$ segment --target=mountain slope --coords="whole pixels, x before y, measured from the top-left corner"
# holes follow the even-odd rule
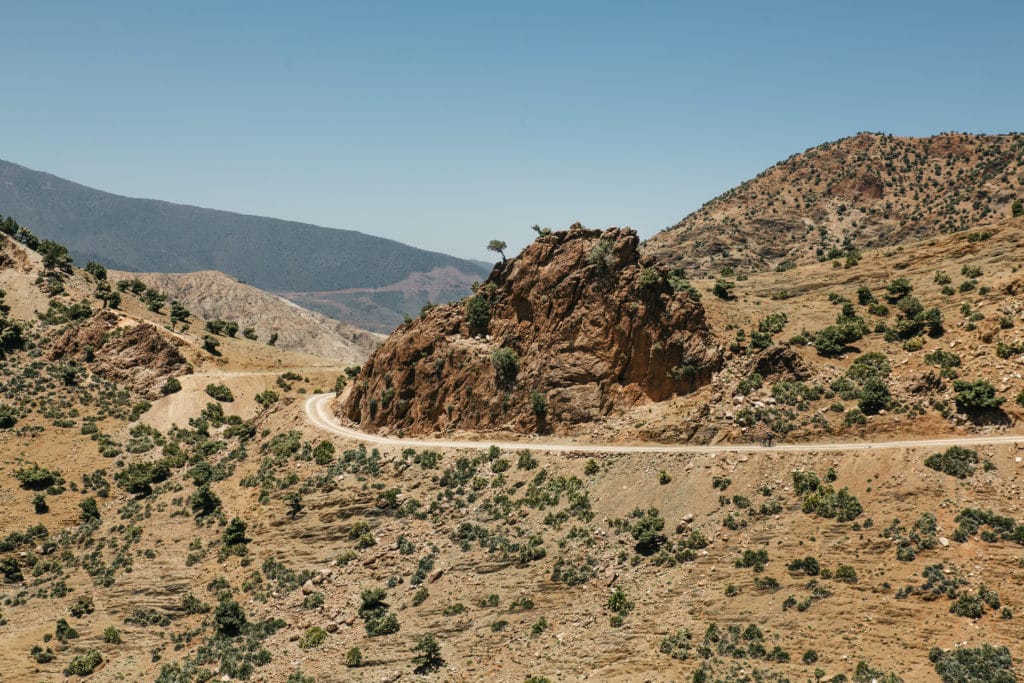
[[[128,198],[104,192],[8,162],[0,161],[0,211],[15,216],[41,237],[64,243],[78,262],[95,260],[121,270],[171,272],[218,270],[268,291],[299,292],[383,287],[400,281],[415,273],[425,273],[442,268],[453,268],[464,275],[466,284],[487,274],[479,264],[349,230],[338,230],[271,218],[245,215],[148,199]]]
[[[798,153],[711,201],[677,224],[652,237],[644,245],[645,252],[665,265],[685,267],[690,275],[716,273],[726,266],[741,271],[757,271],[796,261],[845,257],[853,248],[891,245],[907,240],[967,229],[1011,215],[1014,199],[1024,197],[1024,134],[980,135],[953,133],[926,138],[901,138],[888,135],[864,133]]]
[[[241,329],[252,327],[260,340],[267,340],[271,334],[278,334],[277,347],[311,355],[359,364],[379,343],[381,336],[303,308],[291,302],[238,281],[217,271],[176,274],[152,273],[132,273],[111,271],[109,277],[113,280],[136,278],[167,295],[170,300],[178,300],[193,313],[207,320],[222,319],[237,322]]]

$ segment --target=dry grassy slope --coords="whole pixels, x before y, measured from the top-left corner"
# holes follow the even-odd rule
[[[924,435],[1000,428],[944,419],[929,403],[941,399],[953,408],[953,382],[944,379],[939,389],[913,392],[928,372],[938,375],[938,369],[923,362],[925,355],[940,348],[961,356],[960,379],[988,379],[1006,401],[1004,407],[1010,425],[1019,425],[1024,412],[1013,400],[1024,388],[1024,366],[1019,353],[1005,359],[996,356],[996,343],[1017,344],[1024,342],[1024,272],[1020,268],[1019,254],[1024,253],[1024,218],[1002,220],[987,227],[992,237],[972,243],[968,236],[976,231],[935,236],[894,247],[865,250],[858,266],[837,269],[832,262],[810,263],[782,273],[758,273],[735,283],[736,301],[724,301],[711,294],[715,280],[693,281],[702,294],[709,324],[727,345],[741,328],[747,337],[769,313],[784,312],[790,320],[773,341],[782,343],[803,331],[815,332],[833,323],[841,307],[828,301],[831,292],[857,302],[857,289],[864,284],[884,303],[885,286],[897,277],[906,277],[924,306],[942,310],[946,332],[940,338],[922,337],[923,349],[906,352],[900,342],[885,342],[881,333],[869,333],[840,358],[820,357],[812,346],[789,345],[809,370],[808,382],[826,386],[847,371],[857,355],[871,351],[886,353],[894,371],[889,383],[895,399],[908,405],[922,404],[926,414],[913,417],[898,412],[868,417],[867,426],[844,426],[842,414],[827,411],[836,400],[827,398],[812,403],[809,411],[796,411],[798,427],[785,438],[792,440],[843,440],[846,436],[878,438],[884,435]],[[751,373],[751,356],[733,353],[714,382],[691,395],[643,406],[591,430],[603,438],[640,439],[678,439],[758,441],[768,429],[763,424],[747,429],[735,421],[743,405],[734,402],[737,384]],[[871,328],[881,321],[892,326],[900,312],[890,303],[888,316],[872,316],[863,305],[855,307]],[[961,293],[958,286],[969,279],[960,273],[965,265],[982,268],[975,289]],[[950,275],[955,293],[945,296],[934,278],[938,270]],[[764,388],[751,399],[768,401],[773,383],[786,377],[767,377]],[[827,431],[808,422],[817,412],[831,423]],[[983,316],[971,331],[963,306]],[[1002,330],[998,320],[1006,317],[1015,327]],[[856,407],[856,401],[840,401],[846,410]],[[784,290],[791,297],[783,300],[772,299]]]
[[[304,510],[292,520],[278,492],[262,506],[254,489],[239,488],[239,479],[258,470],[259,458],[249,457],[232,477],[214,485],[228,516],[239,514],[250,524],[250,567],[215,560],[218,528],[199,528],[187,516],[173,517],[171,499],[189,493],[191,484],[152,497],[153,515],[137,522],[144,529],[138,549],[155,549],[156,558],[136,557],[134,570],[106,589],[94,587],[82,571],[73,571],[67,583],[77,590],[64,600],[31,599],[26,607],[4,607],[4,670],[14,676],[53,681],[72,653],[98,646],[109,661],[95,680],[153,680],[160,665],[195,654],[198,640],[175,652],[162,635],[200,627],[202,616],[183,616],[176,611],[185,592],[212,601],[205,585],[222,575],[237,588],[267,557],[283,560],[296,569],[331,572],[315,590],[325,595],[324,607],[304,610],[302,590],[282,592],[262,604],[240,589],[237,596],[252,618],[283,617],[290,625],[264,643],[274,660],[256,671],[255,680],[280,681],[297,668],[321,681],[388,680],[412,672],[410,644],[421,632],[437,633],[447,665],[436,679],[519,681],[532,674],[559,680],[682,680],[700,659],[677,661],[657,652],[662,637],[678,628],[690,628],[698,639],[708,624],[759,624],[769,648],[779,643],[791,656],[789,664],[752,664],[802,682],[817,668],[850,675],[859,660],[898,672],[906,681],[933,680],[927,649],[985,642],[1008,645],[1017,661],[1023,656],[1015,620],[1001,620],[991,612],[976,622],[948,614],[950,600],[896,599],[894,594],[928,565],[946,561],[963,568],[974,590],[982,582],[996,590],[1006,605],[1019,613],[1020,548],[1008,541],[990,545],[977,539],[923,552],[911,563],[896,561],[894,545],[879,534],[894,517],[908,525],[927,510],[938,515],[941,536],[951,536],[956,511],[971,504],[1020,517],[1019,450],[983,449],[997,470],[962,482],[924,468],[922,452],[905,451],[850,455],[645,457],[607,457],[597,475],[584,475],[584,459],[538,456],[539,469],[506,473],[509,483],[533,481],[537,471],[583,479],[596,515],[589,524],[571,518],[558,532],[541,523],[546,512],[522,508],[528,514],[514,524],[489,522],[478,501],[460,509],[450,503],[424,521],[399,518],[377,506],[372,485],[383,484],[427,504],[445,490],[416,464],[396,475],[397,452],[383,452],[384,472],[381,476],[343,476],[335,490],[304,495]],[[621,517],[636,507],[656,506],[667,521],[667,536],[676,541],[675,525],[687,515],[712,542],[697,560],[672,567],[654,566],[649,558],[633,564],[632,540],[611,530],[606,519]],[[863,504],[874,528],[862,529],[802,513],[789,481],[792,468],[807,468],[823,474],[830,466]],[[450,536],[465,521],[515,536],[517,530],[542,533],[549,556],[523,567],[504,563],[480,549],[462,551]],[[788,562],[812,555],[832,570],[842,563],[856,568],[857,584],[819,580],[833,594],[803,611],[781,609],[786,597],[806,598],[808,578],[785,570]],[[405,578],[387,599],[402,625],[397,635],[367,638],[357,613],[361,589],[385,585],[391,575]],[[725,494],[748,496],[756,507],[769,500],[759,490],[768,485],[784,510],[732,532],[721,525],[730,512],[746,518],[733,502],[721,507],[711,480],[718,475],[732,479]],[[35,666],[26,653],[63,615],[83,634],[51,665]],[[598,575],[585,584],[571,587],[549,580],[556,556],[590,557]],[[438,580],[426,582],[430,597],[413,607],[409,579],[430,543],[436,544]],[[606,603],[612,576],[636,605],[619,629],[611,627]],[[273,433],[303,428],[298,400],[260,422]],[[125,625],[124,617],[140,607],[176,616],[170,628]],[[768,549],[769,560],[763,575],[732,566],[744,549]],[[17,491],[7,500],[16,528],[33,521],[27,492]],[[308,652],[298,647],[296,637],[315,624],[331,631],[322,647]],[[82,619],[69,618],[66,607],[81,593],[93,594],[97,612]],[[360,551],[347,533],[357,522],[368,522],[378,545]],[[193,538],[212,548],[204,561],[185,567],[186,547]],[[368,665],[354,671],[340,667],[346,651],[355,645],[362,649]],[[594,544],[588,548],[571,538],[560,551],[557,544],[574,527],[588,528]],[[310,462],[296,462],[280,469],[298,473],[301,482],[325,469]],[[100,510],[114,524],[117,508],[128,499],[117,488]],[[125,644],[114,646],[98,642],[107,625],[120,627]],[[44,521],[74,524],[74,511],[56,508]],[[753,580],[768,575],[781,583],[778,590],[758,590]],[[509,603],[530,596],[535,607],[510,613]],[[410,556],[395,549],[402,534],[417,547]],[[804,650],[815,649],[821,659],[812,666],[799,662]],[[491,593],[500,596],[497,607],[481,607],[477,602]],[[443,609],[458,602],[467,606],[464,614],[446,616]],[[347,550],[357,557],[341,568],[332,561]],[[530,631],[542,616],[550,627],[535,637]],[[443,454],[440,469],[453,465],[456,454]],[[149,650],[162,647],[160,663],[150,662]],[[83,470],[110,462],[82,459]],[[669,484],[657,484],[662,468],[673,477]],[[501,632],[490,628],[499,619],[510,622]],[[730,583],[740,591],[734,598],[724,596]],[[64,494],[71,504],[81,496]]]
[[[359,364],[381,342],[382,336],[303,308],[287,300],[245,284],[217,271],[206,271],[178,274],[150,273],[133,273],[112,271],[109,276],[113,281],[136,278],[178,300],[193,313],[204,319],[222,319],[238,322],[241,329],[252,327],[260,339],[267,340],[274,333],[278,334],[277,347],[309,355],[333,359],[338,365]]]
[[[93,537],[115,549],[124,528],[116,511],[130,499],[111,479],[124,464],[158,458],[160,449],[138,452],[127,450],[134,424],[127,421],[127,406],[141,399],[137,394],[126,395],[121,408],[110,402],[115,388],[88,371],[71,387],[61,386],[50,371],[80,356],[49,363],[46,350],[70,324],[44,325],[34,315],[47,309],[51,300],[35,280],[43,270],[38,255],[4,238],[0,286],[6,291],[12,317],[22,321],[31,344],[0,359],[0,406],[20,405],[17,427],[0,431],[0,499],[8,510],[0,536],[23,531],[35,524],[45,524],[52,540],[63,530],[76,531],[80,523],[83,477],[103,469],[113,490],[110,498],[97,498],[105,524]],[[134,609],[161,603],[167,595],[177,596],[203,586],[190,584],[193,574],[182,571],[181,556],[173,549],[170,558],[137,556],[136,572],[117,570],[120,579],[112,586],[97,586],[79,563],[85,561],[81,546],[60,544],[73,554],[57,556],[41,552],[37,540],[0,554],[0,559],[16,558],[33,586],[1,583],[0,626],[4,680],[58,680],[72,656],[98,644],[107,652],[118,649],[98,643],[106,626],[126,627],[122,618]],[[156,401],[141,421],[166,431],[174,424],[183,426],[212,400],[204,390],[208,383],[226,384],[235,393],[235,401],[223,404],[226,414],[252,417],[258,409],[253,396],[270,387],[287,398],[332,386],[342,367],[324,359],[278,349],[244,339],[221,339],[220,356],[212,356],[201,348],[201,335],[169,331],[167,314],[153,314],[131,295],[124,295],[118,315],[120,328],[148,324],[184,355],[197,372],[181,376],[182,390]],[[28,653],[32,645],[44,645],[43,632],[53,633],[55,621],[64,616],[80,627],[82,621],[69,616],[68,605],[84,594],[92,597],[96,605],[80,638],[65,646],[48,642],[60,655],[51,665],[37,665]],[[48,511],[35,513],[32,501],[37,492],[20,487],[13,472],[32,463],[58,471],[65,482],[64,491],[44,493]],[[123,661],[132,672],[120,680],[154,679],[153,666],[138,668],[138,662],[149,662],[148,649],[161,638],[143,632],[127,637]],[[187,517],[163,519],[153,528],[141,515],[135,521],[156,546],[180,541],[195,524]],[[68,304],[83,299],[93,302],[94,278],[76,269],[64,277],[65,293],[53,299]],[[79,431],[86,417],[92,417],[100,433],[110,437],[122,453],[115,458],[101,457],[97,442]],[[68,597],[46,597],[65,572]],[[117,675],[115,666],[107,666],[94,677],[106,681]],[[276,380],[286,371],[303,373],[300,379],[279,384]],[[47,568],[33,576],[36,558]],[[108,567],[112,558],[100,554]],[[192,321],[202,330],[202,319]]]
[[[36,312],[45,311],[48,305],[48,296],[33,283],[42,271],[42,258],[35,252],[25,248],[4,236],[0,236],[0,288],[6,292],[4,303],[11,308],[10,315],[17,319],[34,319]]]
[[[284,636],[274,643],[288,659],[319,680],[379,680],[411,669],[409,646],[415,633],[438,633],[449,666],[438,679],[518,681],[533,673],[557,680],[624,680],[681,679],[695,662],[678,662],[656,652],[662,637],[677,628],[691,628],[699,636],[708,623],[756,623],[793,656],[791,664],[773,667],[796,681],[810,678],[813,667],[798,662],[805,649],[815,648],[821,657],[817,665],[832,674],[851,671],[860,659],[897,671],[907,680],[928,680],[927,649],[963,641],[1007,643],[1020,658],[1013,623],[989,616],[976,623],[948,615],[948,601],[895,600],[893,593],[926,565],[944,561],[967,566],[974,582],[986,581],[1012,608],[1021,577],[1013,547],[987,545],[977,541],[924,553],[913,563],[896,562],[894,545],[878,536],[892,517],[915,519],[926,509],[938,514],[943,535],[950,535],[955,511],[967,503],[993,506],[1007,514],[1021,514],[1014,451],[1002,450],[991,455],[999,470],[966,485],[922,467],[923,453],[899,452],[851,456],[657,458],[640,456],[606,458],[600,473],[586,477],[583,459],[540,457],[540,465],[553,475],[574,475],[586,480],[597,516],[586,526],[596,539],[589,553],[599,574],[584,586],[569,587],[549,580],[558,540],[579,522],[572,520],[559,533],[545,528],[536,512],[519,525],[496,525],[506,534],[518,526],[544,532],[550,557],[524,567],[506,566],[481,550],[462,551],[448,536],[462,521],[484,522],[479,505],[450,509],[428,523],[390,518],[376,510],[361,481],[348,476],[332,494],[309,496],[306,512],[289,522],[272,508],[260,515],[258,545],[310,569],[329,569],[335,556],[355,546],[345,533],[357,521],[369,521],[379,542],[323,583],[324,610],[302,611],[299,591],[271,604],[267,612],[295,615],[294,635],[310,624],[338,626],[317,655],[306,655]],[[697,561],[669,568],[618,560],[621,550],[631,556],[632,541],[609,530],[606,519],[624,516],[636,506],[659,508],[672,529],[687,513],[713,542]],[[839,484],[851,487],[877,525],[870,531],[802,514],[789,487],[793,467],[836,468]],[[787,562],[809,555],[817,556],[823,565],[852,564],[861,578],[855,586],[822,581],[834,594],[805,612],[783,611],[781,604],[790,593],[805,598],[807,580],[785,571]],[[727,494],[748,496],[758,505],[766,499],[756,491],[767,484],[784,503],[784,511],[734,532],[720,527],[732,504],[720,509],[710,480],[717,475],[733,479]],[[407,581],[389,594],[403,629],[395,637],[367,638],[355,613],[360,589],[382,585],[395,574]],[[401,534],[418,546],[433,541],[441,549],[435,565],[444,574],[427,585],[430,595],[420,607],[412,606],[408,581],[421,551],[405,557],[394,548]],[[752,583],[757,574],[731,566],[745,548],[769,549],[768,574],[782,583],[778,591],[759,591]],[[416,465],[404,474],[370,478],[427,502],[440,490]],[[610,628],[606,604],[611,576],[637,604],[622,628]],[[337,664],[352,645],[361,647],[372,665],[359,671],[340,671]],[[533,598],[536,608],[509,614],[509,602],[524,595]],[[460,602],[468,608],[465,614],[445,617],[444,608]],[[543,616],[551,626],[539,636],[531,636],[531,628]],[[480,607],[477,602],[489,594],[500,595],[498,607]],[[536,473],[512,470],[509,481],[530,481]],[[274,417],[279,429],[300,426],[296,418]],[[669,485],[656,484],[661,468],[674,476]],[[581,550],[570,539],[564,555],[577,557]],[[490,624],[503,619],[511,622],[504,631],[494,632]],[[728,583],[739,587],[739,597],[724,597]],[[308,463],[297,468],[305,476],[320,469]],[[402,460],[398,453],[383,453],[385,462]],[[442,458],[442,469],[456,458],[450,453]]]
[[[858,264],[847,269],[830,262],[811,262],[781,273],[757,273],[735,283],[736,300],[723,301],[712,294],[714,280],[692,280],[701,294],[710,328],[727,348],[739,329],[744,331],[749,346],[750,334],[767,315],[780,312],[788,316],[788,324],[772,339],[806,368],[805,382],[826,388],[847,371],[860,353],[885,352],[893,369],[888,385],[897,403],[924,410],[915,416],[900,410],[868,416],[866,425],[845,425],[845,413],[829,409],[839,403],[845,412],[857,407],[857,401],[825,394],[805,410],[793,409],[792,431],[780,438],[793,441],[832,440],[997,431],[1005,427],[943,416],[932,402],[941,401],[955,414],[953,382],[943,378],[936,387],[920,387],[927,374],[939,375],[938,368],[925,364],[924,356],[939,349],[958,354],[961,360],[960,379],[988,379],[1004,399],[1006,428],[1018,428],[1024,412],[1014,399],[1024,388],[1024,369],[1020,353],[1001,359],[996,353],[996,344],[1024,344],[1024,271],[1020,270],[1019,255],[1024,252],[1024,218],[1000,220],[987,226],[988,239],[972,241],[973,230],[908,241],[900,246],[865,249]],[[696,392],[657,403],[646,401],[601,420],[576,425],[567,432],[588,441],[757,442],[771,429],[764,420],[750,426],[739,423],[741,409],[759,401],[771,407],[773,385],[793,377],[766,375],[764,387],[740,403],[736,402],[737,384],[751,374],[757,354],[731,353],[712,382]],[[841,306],[829,302],[830,293],[857,302],[857,288],[867,285],[879,301],[885,302],[885,286],[900,276],[909,279],[915,295],[926,308],[937,307],[943,314],[945,333],[936,339],[923,334],[921,350],[907,352],[901,342],[886,342],[882,333],[872,331],[878,323],[894,326],[900,312],[892,303],[886,316],[871,315],[865,306],[855,304],[856,313],[865,319],[871,332],[837,358],[821,357],[812,345],[787,343],[801,332],[816,332],[834,323]],[[973,291],[958,291],[961,284],[972,279],[961,274],[966,265],[982,269]],[[954,294],[946,295],[934,279],[939,270],[950,276]],[[967,304],[971,316],[983,315],[971,329],[963,308]],[[458,431],[459,435],[472,439],[481,436],[473,431]],[[1000,320],[1005,318],[1015,326],[1002,330]],[[789,298],[776,298],[785,290]]]
[[[953,133],[926,138],[900,138],[887,135],[865,133],[826,144],[790,157],[724,194],[646,242],[646,252],[666,265],[683,266],[692,276],[715,274],[725,266],[746,272],[770,269],[787,260],[810,261],[840,245],[848,235],[855,246],[894,245],[910,239],[970,228],[1010,215],[1013,198],[1024,198],[1024,134],[980,135]]]
[[[281,681],[298,669],[320,681],[414,679],[411,645],[419,634],[436,633],[447,664],[434,679],[520,681],[530,674],[557,680],[684,680],[702,659],[676,660],[657,651],[665,635],[689,627],[698,641],[707,625],[758,624],[769,650],[778,644],[791,655],[788,663],[722,659],[712,664],[720,680],[738,679],[732,665],[772,671],[796,683],[813,679],[815,669],[851,675],[861,659],[910,681],[934,680],[928,649],[986,642],[1009,646],[1019,673],[1024,656],[1017,623],[989,610],[977,621],[949,614],[950,599],[895,598],[900,587],[919,584],[923,567],[941,562],[961,568],[972,592],[989,585],[1015,614],[1021,614],[1022,547],[1011,541],[984,542],[978,536],[921,552],[910,562],[897,561],[895,544],[880,535],[895,517],[907,528],[925,512],[936,514],[940,536],[952,538],[957,512],[973,505],[1022,519],[1021,450],[1008,446],[978,449],[996,468],[961,481],[923,466],[927,452],[912,450],[798,455],[607,456],[588,474],[585,458],[537,455],[534,469],[518,469],[516,453],[501,454],[512,464],[506,472],[485,461],[463,467],[465,482],[455,481],[457,453],[441,453],[438,469],[426,469],[398,450],[383,451],[377,468],[360,467],[355,445],[336,438],[333,468],[302,457],[302,450],[266,461],[262,450],[275,436],[296,430],[313,445],[324,437],[305,423],[300,392],[328,385],[338,369],[244,339],[222,339],[220,359],[204,355],[194,334],[178,335],[196,372],[182,392],[156,402],[143,419],[162,428],[195,416],[206,403],[204,377],[231,385],[238,397],[225,412],[255,419],[256,435],[227,477],[211,484],[226,520],[238,515],[249,524],[248,562],[234,556],[218,561],[222,525],[195,523],[187,502],[196,489],[184,465],[139,504],[112,480],[109,498],[98,499],[103,522],[90,545],[65,543],[37,565],[32,543],[0,556],[17,558],[27,584],[2,584],[0,669],[12,680],[58,680],[72,656],[97,647],[106,661],[91,680],[155,680],[162,665],[192,659],[211,633],[210,617],[181,611],[184,594],[216,605],[209,581],[226,578],[251,621],[278,616],[289,624],[262,643],[273,659],[253,672],[252,680]],[[997,360],[979,334],[957,328],[959,304],[966,297],[993,321],[1000,307],[1020,306],[1020,295],[1004,289],[1021,278],[1014,269],[1024,225],[1008,221],[987,241],[969,243],[962,234],[904,246],[904,251],[870,253],[850,271],[817,264],[737,282],[738,301],[724,302],[703,294],[713,328],[749,327],[769,311],[786,310],[791,322],[779,337],[830,323],[837,309],[825,297],[833,289],[851,297],[860,280],[879,290],[894,275],[906,275],[927,305],[940,304],[947,317],[947,336],[924,347],[972,348],[962,375],[1007,376],[1005,395],[1021,388],[1019,359]],[[5,504],[5,533],[43,522],[53,534],[78,528],[81,491],[48,495],[49,513],[33,513],[33,492],[20,488],[11,475],[25,463],[38,462],[80,486],[83,474],[119,469],[89,438],[34,411],[13,430],[0,431],[0,500]],[[588,432],[620,438],[688,429],[686,412],[725,407],[745,358],[735,357],[716,385],[688,400],[654,405]],[[711,542],[693,561],[669,566],[635,554],[633,539],[608,524],[637,508],[658,508],[671,544],[686,536],[675,529],[685,518]],[[830,467],[865,509],[852,523],[805,514],[791,484],[793,469],[810,469],[823,476]],[[362,589],[387,586],[392,576],[401,579],[386,598],[402,629],[395,635],[368,638],[357,613]],[[790,594],[800,603],[810,594],[809,578],[785,568],[810,554],[830,570],[847,563],[857,571],[857,584],[818,579],[831,595],[802,610],[782,608]],[[323,607],[303,607],[303,590],[276,586],[262,567],[268,558],[326,577],[312,588],[324,596]],[[963,262],[980,265],[992,293],[942,297],[930,277],[940,266],[955,276]],[[522,564],[481,548],[476,539],[461,549],[469,523],[478,539],[503,537],[516,544],[540,534],[547,555]],[[97,585],[84,567],[102,539],[99,556],[108,568],[119,554],[129,524],[142,530],[129,549],[133,570],[116,569],[112,586]],[[577,476],[594,517],[568,516],[568,491],[542,504],[536,488]],[[82,637],[54,647],[56,660],[38,665],[28,653],[66,617]],[[934,416],[923,422],[874,417],[863,433],[930,434],[938,425]],[[919,372],[922,352],[905,353],[869,335],[862,347],[887,349],[901,378]],[[611,626],[607,602],[612,581],[636,604],[620,628]],[[433,544],[436,554],[422,605],[413,605],[412,576]],[[558,558],[595,574],[579,586],[551,580]],[[186,454],[223,464],[239,443],[214,426],[210,438],[226,440],[228,447],[205,457],[183,440]],[[797,352],[823,376],[847,367],[852,358],[822,361],[804,347]],[[276,388],[283,398],[275,407],[256,416],[251,397],[261,387]],[[769,552],[764,573],[733,566],[746,549]],[[302,650],[298,638],[310,626],[321,626],[329,633],[318,649]],[[172,619],[166,627],[124,622],[138,608]],[[110,417],[97,424],[125,445],[131,424]],[[423,518],[398,513],[384,493],[397,489],[396,503],[418,500]],[[297,368],[306,377],[284,391],[274,383],[278,372]],[[125,316],[167,324],[125,296]],[[95,612],[72,618],[68,608],[81,596],[92,595]],[[345,652],[357,645],[364,652],[365,667],[344,669]],[[350,531],[366,522],[376,544],[361,549]],[[41,597],[62,576],[71,592],[63,597]],[[126,463],[159,458],[158,448],[117,458]],[[101,642],[106,626],[121,629],[122,645]],[[301,510],[292,518],[285,495],[300,491]],[[76,273],[69,288],[87,295],[92,284]],[[724,433],[733,428],[722,414],[704,420]],[[784,302],[766,297],[784,286],[795,295]],[[534,607],[510,612],[511,601],[526,596]],[[766,515],[749,513],[773,501],[782,507]],[[763,576],[779,581],[777,590],[754,585]],[[47,390],[32,399],[49,403],[62,394]],[[800,661],[807,648],[820,655],[813,665]],[[415,547],[408,555],[398,549],[401,535]],[[10,361],[20,368],[32,359],[24,352]],[[482,597],[498,595],[498,606],[480,606]],[[712,487],[716,476],[731,479],[726,489]],[[346,565],[334,561],[345,553],[355,554]],[[1019,329],[998,332],[1009,341]],[[549,627],[533,633],[542,616]],[[464,604],[461,615],[444,608]],[[96,407],[77,406],[84,416]]]

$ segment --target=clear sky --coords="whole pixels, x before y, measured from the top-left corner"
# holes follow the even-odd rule
[[[0,59],[0,157],[108,191],[360,230],[464,257],[487,259],[486,241],[503,238],[515,250],[531,238],[530,224],[564,228],[577,219],[590,226],[631,225],[645,237],[677,221],[705,201],[790,154],[864,129],[916,136],[951,130],[993,133],[1024,129],[1024,2],[874,2],[500,2],[230,2],[0,1],[3,53]]]

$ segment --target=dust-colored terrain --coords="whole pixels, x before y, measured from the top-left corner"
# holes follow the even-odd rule
[[[826,143],[789,158],[714,199],[678,223],[649,239],[645,246],[647,253],[663,264],[684,267],[691,276],[715,274],[729,266],[740,272],[752,272],[826,256],[844,258],[852,249],[899,244],[907,240],[972,228],[1011,215],[1013,199],[1024,195],[1024,134],[990,135],[951,133],[925,138],[904,138],[881,134],[863,133],[837,141]]]
[[[458,397],[460,411],[493,410],[491,423],[402,423],[395,411],[363,424],[339,420],[319,393],[377,399],[409,370],[392,338],[372,359],[302,354],[245,337],[208,333],[201,315],[172,321],[158,291],[122,292],[116,310],[96,297],[111,290],[96,273],[70,268],[49,245],[0,238],[0,495],[6,514],[0,546],[0,677],[5,680],[190,681],[606,680],[767,681],[1015,681],[1024,671],[1020,629],[1024,575],[1024,428],[1024,272],[1020,271],[1024,219],[993,212],[971,217],[966,230],[936,231],[785,267],[704,279],[666,268],[660,256],[603,260],[609,289],[591,290],[592,249],[612,233],[578,229],[565,275],[545,281],[539,259],[511,260],[491,276],[494,329],[468,330],[465,303],[425,315],[398,331],[410,350],[429,345],[446,319],[444,344],[487,346],[480,363],[444,368],[444,380],[475,387]],[[503,396],[512,415],[536,417],[533,383],[550,380],[543,356],[570,358],[557,317],[522,314],[534,300],[522,283],[538,283],[570,321],[635,316],[653,342],[672,313],[641,298],[648,287],[701,322],[680,347],[717,349],[720,356],[698,383],[631,371],[615,359],[644,344],[588,335],[605,374],[577,374],[609,394],[634,396],[547,431],[536,420],[499,419]],[[514,348],[531,386],[499,382],[491,352]],[[579,307],[558,300],[568,291],[582,292]],[[572,275],[581,287],[559,288]]]
[[[287,300],[243,283],[217,271],[176,274],[152,273],[134,273],[111,271],[110,278],[116,280],[136,278],[178,300],[188,309],[205,320],[226,319],[237,323],[241,329],[251,328],[259,339],[268,340],[272,334],[277,334],[276,347],[319,357],[336,359],[338,363],[356,364],[380,343],[382,336],[303,308]]]

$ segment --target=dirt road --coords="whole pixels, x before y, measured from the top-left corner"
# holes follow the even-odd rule
[[[371,445],[416,448],[478,450],[496,446],[504,450],[527,449],[540,452],[603,453],[663,453],[668,454],[738,452],[748,453],[761,452],[792,452],[837,451],[906,448],[939,448],[951,446],[990,445],[1002,443],[1024,444],[1024,434],[1001,435],[970,435],[932,439],[912,439],[892,441],[819,442],[768,446],[753,444],[677,445],[653,443],[612,444],[577,443],[566,439],[544,439],[537,437],[525,437],[516,441],[482,441],[389,437],[366,433],[339,424],[330,409],[330,402],[334,397],[333,393],[311,395],[305,403],[305,414],[310,423],[321,430],[347,437]]]

